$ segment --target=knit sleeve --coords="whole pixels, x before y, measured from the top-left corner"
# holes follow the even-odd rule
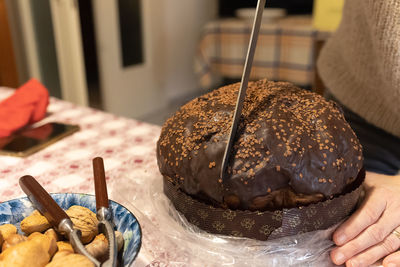
[[[346,0],[343,10],[342,20],[336,32],[329,38],[321,52],[317,64],[319,74],[325,85],[336,98],[348,108],[372,124],[400,137],[400,0]]]
[[[396,0],[357,0],[354,2],[359,2],[359,7],[362,7],[366,18],[367,25],[358,25],[361,27],[369,27],[370,40],[373,48],[372,53],[374,58],[373,62],[378,65],[377,70],[387,84],[387,86],[391,86],[394,88],[400,88],[400,1]]]

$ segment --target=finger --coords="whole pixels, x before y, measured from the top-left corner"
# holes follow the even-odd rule
[[[390,233],[398,226],[398,222],[400,219],[398,215],[397,216],[398,212],[394,212],[388,209],[383,214],[381,218],[374,224],[370,226],[362,232],[355,238],[344,245],[332,251],[331,255],[335,258],[335,262],[344,262],[363,251],[375,245],[380,243],[385,240],[388,236],[392,236],[397,237]],[[391,238],[384,242],[398,241]],[[390,242],[389,245],[393,245]],[[386,243],[383,244],[385,247]],[[383,255],[384,256],[388,254]]]
[[[385,267],[400,266],[400,251],[393,253],[387,256],[383,261],[383,266]]]
[[[374,246],[373,246],[352,258],[346,262],[346,265],[353,266],[360,266],[358,267],[369,266],[376,262],[380,259],[394,252],[400,248],[400,240],[397,236],[392,233],[390,233],[382,242]],[[400,230],[400,228],[397,229]]]
[[[386,201],[384,197],[378,193],[373,193],[368,196],[360,208],[346,221],[334,232],[333,236],[333,240],[336,245],[340,246],[351,240],[355,237],[361,232],[369,226],[376,222],[380,217],[386,207]]]

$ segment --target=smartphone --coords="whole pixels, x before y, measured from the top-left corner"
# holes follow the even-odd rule
[[[25,157],[30,155],[42,149],[75,132],[79,130],[79,125],[72,125],[54,122],[50,122],[36,127],[23,128],[22,130],[18,131],[11,136],[7,137],[0,138],[0,155],[4,155],[21,157]]]

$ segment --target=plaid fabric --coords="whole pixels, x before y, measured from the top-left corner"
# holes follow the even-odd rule
[[[289,81],[299,85],[307,86],[311,85],[313,78],[315,64],[314,55],[314,45],[316,39],[326,38],[327,33],[321,33],[311,28],[311,17],[298,16],[296,17],[288,17],[274,24],[267,23],[263,23],[261,27],[251,73],[250,79],[254,80],[262,78],[267,78],[271,80]],[[241,78],[249,41],[252,25],[252,21],[248,20],[232,19],[225,19],[208,23],[204,28],[195,60],[195,71],[200,78],[200,82],[202,87],[208,88],[214,85],[221,77],[234,79]]]

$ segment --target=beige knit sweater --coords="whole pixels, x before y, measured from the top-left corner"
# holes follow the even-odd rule
[[[324,47],[317,62],[319,73],[325,85],[337,99],[347,107],[370,123],[400,138],[400,0],[346,0],[344,7],[342,21],[337,31]]]

